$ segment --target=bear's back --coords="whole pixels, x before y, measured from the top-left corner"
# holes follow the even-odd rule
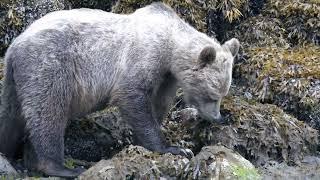
[[[109,22],[111,23],[118,19],[123,15],[121,15],[110,13],[100,10],[81,8],[82,9],[62,10],[49,13],[41,18],[32,23],[21,35],[24,36],[31,36],[37,33],[42,31],[51,29],[65,31],[66,27],[71,28],[75,28],[79,25],[91,25]]]
[[[66,10],[62,10],[49,13],[31,24],[15,41],[17,42],[28,41],[34,37],[36,37],[44,31],[52,30],[67,34],[71,31],[76,32],[86,31],[87,32],[93,31],[99,29],[99,31],[113,31],[117,33],[126,34],[142,33],[157,36],[161,34],[183,26],[187,26],[176,14],[171,8],[161,3],[155,3],[140,9],[131,14],[127,15],[116,14],[100,10],[83,8],[79,9]]]

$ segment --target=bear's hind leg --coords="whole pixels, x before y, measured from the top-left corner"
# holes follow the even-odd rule
[[[26,122],[25,128],[27,139],[25,146],[24,158],[25,164],[28,169],[33,169],[44,173],[49,176],[70,177],[76,177],[81,173],[77,171],[69,169],[63,166],[64,154],[64,136],[67,123],[71,99],[72,97],[72,90],[70,80],[65,72],[59,71],[57,69],[54,71],[45,71],[51,74],[40,74],[35,81],[31,79],[24,83],[23,88],[18,88],[18,94],[20,98],[22,111]]]

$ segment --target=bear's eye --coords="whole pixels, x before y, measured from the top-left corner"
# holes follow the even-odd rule
[[[212,96],[208,96],[204,98],[204,101],[207,103],[214,103],[218,101],[218,100],[212,97]]]

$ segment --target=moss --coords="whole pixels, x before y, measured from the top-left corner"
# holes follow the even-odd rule
[[[75,168],[75,163],[73,159],[69,158],[65,160],[64,165],[64,166],[68,168],[73,169]]]
[[[0,175],[0,180],[14,180],[18,177],[12,175]]]
[[[237,178],[239,180],[261,180],[262,178],[261,176],[256,169],[249,169],[244,167],[238,166],[232,166],[233,173]]]

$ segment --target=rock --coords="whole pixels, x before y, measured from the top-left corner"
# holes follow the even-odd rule
[[[252,164],[236,153],[222,146],[214,146],[204,147],[198,155],[190,160],[184,157],[175,155],[168,154],[160,155],[147,150],[139,146],[133,146],[131,145],[109,160],[103,160],[82,174],[78,179],[91,179],[95,180],[102,179],[113,179],[116,177],[120,179],[189,179],[195,179],[193,178],[206,179],[222,177],[226,179],[233,179],[242,176],[257,178],[259,175]],[[248,173],[236,173],[240,170]]]
[[[272,179],[312,179],[317,180],[315,179],[320,179],[320,159],[319,157],[311,156],[307,156],[302,160],[301,164],[300,164],[296,166],[288,166],[287,164],[283,163],[279,163],[275,161],[269,162],[265,165],[259,169],[262,173],[263,179],[267,179],[265,180]]]
[[[283,161],[287,163],[298,163],[308,154],[316,153],[318,143],[318,132],[314,129],[304,123],[289,115],[275,105],[266,104],[262,104],[255,101],[235,96],[229,95],[223,99],[221,110],[222,114],[228,121],[224,125],[208,123],[198,118],[191,118],[192,123],[181,123],[178,121],[188,121],[188,119],[170,119],[171,115],[164,123],[164,131],[168,140],[173,144],[183,146],[190,149],[195,153],[199,152],[203,146],[221,144],[240,153],[243,156],[254,164],[260,166],[271,160]],[[184,111],[178,110],[177,114]]]
[[[320,130],[320,75],[319,71],[320,63],[320,47],[315,45],[306,45],[303,47],[288,48],[284,47],[251,47],[246,49],[247,57],[244,61],[240,62],[235,65],[234,77],[240,80],[245,87],[245,90],[253,94],[254,98],[260,101],[273,103],[281,107],[287,112],[293,115],[299,119],[306,122],[314,128]]]
[[[0,180],[2,176],[8,176],[6,177],[12,176],[13,176],[13,177],[18,175],[17,171],[15,169],[6,158],[5,156],[0,153]]]
[[[202,148],[199,154],[196,155],[186,167],[184,170],[182,178],[185,179],[248,179],[252,180],[256,179],[260,179],[260,176],[258,172],[255,168],[251,163],[236,152],[221,145],[215,146],[207,146]]]
[[[269,0],[266,4],[263,14],[264,16],[268,16],[273,17],[280,19],[286,33],[286,37],[292,45],[300,45],[313,43],[319,45],[320,43],[320,25],[319,21],[320,15],[320,6],[319,1],[290,0],[285,1],[277,0]]]
[[[47,177],[49,178],[41,177],[27,177],[20,179],[23,180],[35,180],[33,179],[42,180],[65,180],[65,178],[53,177]]]
[[[288,47],[291,45],[286,38],[286,33],[281,20],[273,17],[267,17],[260,14],[259,15],[247,18],[242,22],[231,30],[226,33],[226,39],[234,38],[238,38],[242,46],[246,48],[253,46],[263,47],[268,46],[266,47],[273,46]],[[255,24],[255,26],[252,25]]]
[[[120,151],[125,146],[132,143],[132,132],[127,123],[123,121],[116,107],[109,107],[103,110],[93,113],[79,119],[72,119],[67,128],[65,138],[65,152],[66,156],[78,159],[89,161],[98,161],[103,158],[108,158],[112,156],[116,153]]]
[[[118,1],[116,0],[80,0],[82,1],[76,0],[68,0],[68,2],[67,3],[70,8],[84,8],[99,9],[107,11],[111,11],[112,6]]]
[[[160,177],[164,177],[168,178],[177,177],[184,167],[189,161],[188,159],[181,156],[175,156],[170,154],[160,155],[147,150],[142,147],[138,146],[133,146],[131,145],[127,148],[126,148],[109,160],[103,160],[98,163],[94,166],[82,174],[78,179],[114,179],[114,177],[121,179],[132,178],[137,179],[141,179],[145,178],[150,179],[159,179]]]

